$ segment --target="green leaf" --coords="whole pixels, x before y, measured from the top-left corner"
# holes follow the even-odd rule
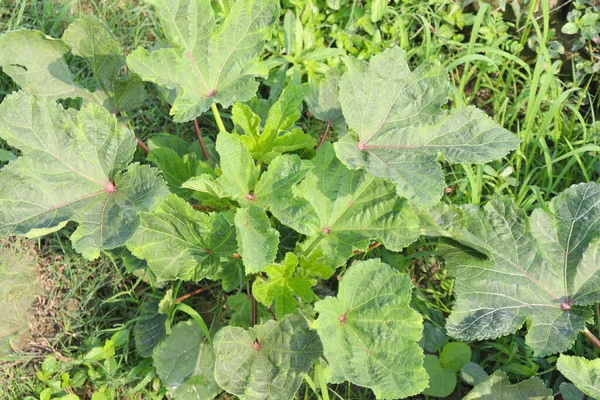
[[[572,356],[561,354],[557,362],[557,367],[560,372],[585,394],[593,398],[600,398],[600,359],[588,360],[582,357]]]
[[[260,399],[285,400],[293,398],[299,388],[303,378],[321,354],[322,346],[316,333],[308,329],[304,319],[294,314],[277,321],[270,321],[265,324],[256,326],[247,330],[237,327],[228,326],[219,331],[214,338],[214,346],[216,357],[215,377],[218,384],[228,392],[237,396],[242,400]]]
[[[316,119],[329,123],[334,128],[337,133],[345,133],[347,128],[342,111],[339,99],[339,91],[340,73],[337,68],[329,68],[322,79],[315,78],[310,80],[310,85],[311,91],[305,98],[309,111]]]
[[[448,98],[448,81],[446,71],[438,65],[424,64],[411,73],[408,66],[405,53],[396,47],[374,56],[369,63],[349,58],[345,60],[348,70],[340,81],[340,100],[344,116],[352,131],[335,145],[337,155],[350,169],[363,168],[377,177],[389,179],[395,184],[399,195],[426,206],[434,205],[441,197],[445,184],[441,168],[437,160],[438,153],[442,153],[448,162],[485,163],[502,157],[516,148],[520,141],[511,133],[500,127],[481,111],[471,107],[449,111],[441,110]]]
[[[320,314],[314,325],[323,343],[324,353],[329,364],[329,381],[337,383],[347,380],[357,385],[372,388],[377,398],[389,399],[402,398],[418,394],[427,387],[427,375],[423,366],[423,352],[417,343],[422,333],[422,317],[409,306],[413,285],[409,278],[378,259],[372,259],[354,263],[343,277],[340,283],[337,298],[329,297],[315,304],[315,310]]]
[[[42,294],[43,290],[37,272],[35,260],[26,254],[6,249],[0,251],[0,296],[0,331],[0,357],[13,350],[23,350],[19,343],[23,336],[27,336],[29,325],[29,311],[32,304],[38,295]]]
[[[446,340],[446,336],[442,330],[428,322],[425,322],[424,325],[423,336],[419,343],[422,348],[426,351],[430,353],[436,353],[442,346]]]
[[[264,42],[270,38],[272,27],[279,19],[279,2],[275,0],[242,0],[234,2],[225,21],[217,28],[210,0],[152,0],[161,23],[162,28],[172,48],[159,49],[150,53],[142,48],[136,49],[127,59],[128,67],[144,80],[153,82],[165,88],[177,90],[177,97],[171,109],[171,114],[177,122],[184,122],[195,118],[205,112],[213,103],[218,103],[227,108],[235,102],[243,102],[253,97],[258,87],[254,77],[267,75],[266,67],[258,59],[263,50]]]
[[[154,212],[141,214],[141,225],[126,245],[135,257],[146,260],[148,265],[159,281],[180,279],[185,280],[198,281],[207,277],[212,279],[219,271],[222,258],[231,257],[237,250],[234,228],[223,214],[215,213],[207,214],[196,211],[184,200],[174,195],[169,195],[168,199],[161,203]]]
[[[229,326],[237,326],[246,329],[252,327],[252,298],[244,293],[240,292],[228,297],[227,304],[231,309],[231,316],[229,320]],[[262,304],[257,304],[257,323],[265,323],[271,319],[271,315]]]
[[[564,25],[563,25],[561,29],[562,33],[564,33],[568,35],[572,35],[577,33],[579,29],[578,25],[576,23],[572,22],[568,22]]]
[[[211,279],[216,280],[221,280],[222,287],[224,291],[229,292],[237,288],[239,288],[244,281],[245,275],[244,269],[241,260],[237,259],[233,259],[226,262],[222,262],[216,275]]]
[[[311,171],[296,189],[297,195],[304,197],[313,206],[318,224],[313,229],[303,246],[308,252],[311,248],[322,251],[332,266],[342,265],[352,255],[354,250],[366,251],[371,241],[380,241],[390,250],[399,251],[419,237],[418,219],[410,208],[407,201],[397,196],[393,186],[360,170],[350,170],[338,160],[331,145],[326,141],[312,160],[313,167]]]
[[[489,375],[486,372],[479,364],[472,362],[467,362],[460,371],[460,375],[463,380],[470,385],[474,386],[487,379]]]
[[[211,173],[212,170],[208,164],[204,163],[197,159],[196,154],[191,153],[179,156],[176,151],[169,148],[163,147],[151,151],[148,156],[148,160],[152,162],[161,170],[171,192],[185,199],[189,199],[192,195],[193,191],[186,188],[182,188],[182,184],[195,176],[205,173]]]
[[[193,321],[185,321],[174,326],[170,335],[156,347],[153,356],[153,360],[156,371],[161,380],[169,389],[175,398],[190,400],[207,400],[212,399],[222,391],[214,379],[215,358],[214,351],[207,342],[198,324]]]
[[[78,112],[65,110],[51,100],[29,95],[20,92],[6,97],[0,107],[0,136],[11,146],[20,149],[23,155],[0,170],[0,181],[4,182],[0,190],[0,234],[38,236],[59,230],[69,221],[77,221],[79,226],[71,238],[75,249],[91,260],[99,256],[101,250],[123,246],[139,226],[138,212],[151,211],[167,194],[167,190],[156,169],[135,164],[129,165],[136,147],[134,135],[128,128],[117,123],[117,119],[104,109],[91,104]]]
[[[235,216],[235,223],[239,248],[239,252],[242,258],[247,273],[256,273],[261,271],[268,265],[274,261],[277,254],[277,250],[279,241],[279,232],[273,228],[265,212],[260,207],[252,206],[238,209]]]
[[[0,162],[6,162],[11,161],[17,158],[15,154],[9,151],[2,149],[0,149]]]
[[[504,399],[525,400],[535,399],[538,400],[552,400],[554,396],[552,390],[546,387],[543,380],[537,377],[533,377],[513,385],[511,385],[505,372],[498,370],[484,381],[476,385],[470,393],[462,399],[465,400],[506,400]]]
[[[115,39],[104,23],[94,16],[89,15],[78,19],[70,25],[64,34],[62,39],[65,44],[70,47],[73,54],[85,59],[93,73],[98,88],[103,94],[93,93],[100,100],[106,98],[101,104],[111,112],[127,111],[137,107],[145,100],[146,94],[143,82],[136,76],[132,74],[127,76],[121,75],[121,71],[125,65],[125,59],[120,45]]]
[[[371,5],[371,21],[374,22],[378,22],[385,14],[387,10],[388,2],[388,0],[372,0]]]
[[[457,342],[453,342],[445,345],[440,355],[440,362],[442,366],[456,372],[460,371],[470,360],[471,356],[471,348],[467,345],[463,343]]]
[[[585,395],[574,385],[570,383],[562,382],[559,387],[563,400],[584,400]]]
[[[596,206],[600,201],[600,184],[588,183],[571,187],[548,203],[548,212],[537,208],[529,218],[509,199],[492,200],[480,211],[474,207],[463,208],[447,227],[447,233],[462,244],[471,248],[446,246],[441,248],[449,273],[456,278],[454,289],[457,300],[447,323],[448,334],[460,340],[482,340],[514,333],[527,321],[528,332],[525,342],[533,348],[535,356],[543,356],[567,350],[592,315],[588,305],[600,302],[600,208]]]
[[[159,312],[159,303],[155,301],[143,303],[140,307],[140,320],[134,326],[133,331],[135,344],[137,352],[143,357],[151,357],[154,349],[166,335],[166,323],[168,316]]]
[[[10,76],[24,91],[54,100],[77,97],[90,98],[92,94],[84,88],[77,84],[63,57],[71,49],[60,40],[51,38],[38,31],[28,30],[18,30],[4,33],[0,38],[0,65],[4,73]]]
[[[264,280],[258,276],[252,287],[252,292],[256,300],[267,306],[271,306],[274,302],[274,311],[277,318],[294,312],[297,306],[296,296],[300,297],[304,302],[309,303],[317,299],[311,288],[318,281],[299,276],[295,273],[299,262],[298,257],[293,253],[287,253],[283,264],[272,264],[266,267],[263,271],[268,275],[268,279]]]
[[[429,354],[430,355],[425,355],[424,363],[423,365],[427,372],[430,384],[428,388],[423,391],[423,394],[434,397],[447,397],[454,391],[457,381],[456,374],[453,370],[443,367],[440,363],[440,361],[437,356]]]
[[[306,90],[302,85],[290,85],[284,89],[279,99],[270,107],[262,132],[260,128],[260,118],[252,112],[249,106],[239,103],[235,104],[232,110],[232,120],[246,135],[239,135],[240,140],[250,152],[253,158],[262,163],[271,163],[274,158],[283,153],[309,148],[313,148],[316,144],[314,140],[299,129],[293,127],[301,115],[302,105]]]

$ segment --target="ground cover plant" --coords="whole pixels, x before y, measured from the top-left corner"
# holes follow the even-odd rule
[[[581,87],[564,87],[554,55],[549,2],[513,3],[514,22],[502,12],[505,4],[458,7],[446,1],[351,4],[242,0],[227,2],[154,0],[137,11],[152,18],[152,40],[122,39],[93,14],[75,19],[51,37],[35,29],[11,29],[0,37],[0,66],[13,83],[0,105],[0,136],[3,141],[0,196],[0,234],[36,238],[35,249],[57,243],[92,272],[96,263],[122,280],[113,287],[99,276],[88,275],[89,293],[104,294],[100,309],[117,318],[85,325],[85,336],[44,342],[36,349],[51,352],[42,362],[22,341],[41,341],[27,322],[38,289],[19,296],[20,284],[11,284],[0,300],[14,310],[0,345],[2,359],[36,372],[34,377],[4,368],[4,397],[53,399],[173,398],[177,399],[406,398],[594,398],[600,390],[594,357],[598,270],[598,185],[593,181],[596,165],[592,96]],[[45,273],[19,252],[10,238],[0,265],[4,283]],[[535,32],[534,42],[525,34],[509,44],[505,38],[508,30]],[[16,3],[9,24],[23,17],[29,3]],[[412,19],[431,17],[432,29],[419,29]],[[531,65],[526,59],[525,44],[540,55]],[[64,283],[78,288],[77,273]],[[21,357],[10,349],[31,351]],[[160,129],[149,116],[165,123]]]

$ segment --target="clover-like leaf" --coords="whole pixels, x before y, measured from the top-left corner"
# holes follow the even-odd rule
[[[87,102],[91,102],[102,106],[114,113],[130,110],[138,106],[145,100],[146,94],[143,83],[138,77],[131,75],[123,75],[121,71],[125,64],[125,58],[119,44],[102,21],[92,16],[84,16],[71,24],[63,36],[62,40],[50,38],[38,31],[28,30],[13,31],[0,36],[0,67],[26,92],[55,100],[68,98],[81,97]],[[63,57],[69,51],[86,61],[93,74],[92,85],[96,90],[91,92],[76,81]]]
[[[26,254],[13,250],[5,249],[0,251],[0,288],[0,323],[0,357],[14,349],[21,348],[17,344],[22,336],[27,333],[29,326],[29,310],[36,297],[43,292],[36,269],[36,262]]]
[[[296,189],[297,195],[305,198],[313,207],[317,225],[309,225],[312,229],[307,240],[303,245],[307,251],[313,249],[321,251],[334,267],[341,265],[352,255],[355,250],[366,251],[371,241],[379,241],[389,249],[399,251],[419,237],[418,219],[405,200],[397,196],[392,185],[361,170],[350,170],[338,160],[331,144],[325,142],[311,162],[314,167]]]
[[[0,181],[4,182],[0,189],[0,234],[38,236],[59,230],[72,220],[80,224],[71,238],[76,250],[91,259],[99,256],[100,250],[121,247],[139,227],[138,212],[151,211],[167,194],[167,189],[156,169],[135,164],[130,165],[136,145],[133,133],[125,126],[118,124],[115,117],[99,106],[90,105],[77,112],[66,110],[51,100],[18,92],[7,97],[0,106],[0,136],[10,145],[21,150],[23,156],[11,162],[0,171]]]
[[[212,278],[219,272],[221,264],[221,258],[231,257],[237,250],[237,246],[234,228],[223,214],[216,213],[208,214],[194,210],[191,205],[175,195],[169,195],[168,199],[161,203],[154,212],[141,214],[141,225],[132,237],[127,243],[127,247],[136,257],[146,260],[150,269],[156,276],[159,281],[172,280],[176,279],[198,281],[207,277]]]
[[[271,320],[265,324],[256,326],[247,330],[237,327],[228,326],[219,331],[214,338],[214,346],[216,357],[215,377],[218,384],[228,392],[237,396],[243,400],[285,400],[292,399],[299,388],[303,378],[322,353],[322,346],[316,333],[310,330],[302,317],[292,314],[278,321]]]
[[[448,80],[446,71],[438,65],[423,64],[414,71],[410,71],[404,52],[394,47],[374,56],[369,63],[349,58],[345,60],[348,70],[343,76],[340,83],[340,101],[345,119],[351,131],[336,144],[336,153],[349,168],[364,168],[373,175],[389,179],[395,184],[398,194],[426,206],[434,205],[441,197],[445,184],[441,168],[437,160],[438,153],[442,153],[447,161],[456,162],[485,163],[500,158],[516,148],[520,140],[494,122],[484,112],[472,107],[443,112],[442,107],[448,100]]]
[[[154,349],[153,360],[157,374],[176,399],[195,400],[208,400],[212,399],[221,392],[221,388],[217,384],[214,377],[215,357],[213,349],[206,339],[199,325],[194,321],[185,321],[174,326],[171,333]]]
[[[462,400],[503,400],[507,399],[522,400],[529,400],[533,399],[540,400],[551,400],[554,398],[552,390],[546,387],[543,380],[537,377],[533,377],[515,384],[511,385],[505,372],[498,370],[487,379],[474,387]]]
[[[171,109],[171,114],[177,122],[188,121],[200,115],[216,102],[227,108],[234,103],[246,101],[253,97],[258,87],[254,77],[266,75],[268,71],[264,65],[258,61],[263,49],[264,43],[271,35],[272,28],[279,18],[279,2],[275,0],[242,0],[234,2],[225,21],[217,28],[210,0],[150,0],[155,8],[165,34],[172,47],[155,50],[151,53],[142,48],[136,49],[127,59],[127,66],[144,80],[153,82],[165,88],[177,90],[177,97]]]
[[[256,115],[248,105],[241,103],[236,103],[232,109],[232,120],[245,134],[238,137],[249,150],[253,158],[262,163],[271,163],[274,158],[283,153],[314,147],[316,143],[311,137],[298,128],[294,128],[294,125],[301,115],[301,109],[305,91],[304,87],[297,85],[290,85],[285,88],[280,97],[269,109],[263,130],[260,126],[260,117]]]
[[[314,324],[323,343],[324,353],[329,364],[329,381],[338,383],[347,380],[355,384],[371,388],[374,392],[377,398],[390,399],[403,398],[417,394],[427,387],[428,378],[423,365],[423,352],[417,343],[421,337],[423,328],[421,315],[409,307],[413,285],[409,278],[378,259],[371,259],[354,263],[341,280],[337,297],[329,297],[315,304],[315,310],[320,314]]]
[[[600,398],[600,359],[588,360],[582,357],[572,356],[561,354],[557,362],[557,367],[560,372],[585,394],[593,398]]]
[[[548,211],[536,209],[529,218],[512,201],[503,198],[491,201],[482,210],[467,206],[452,218],[446,233],[466,247],[444,247],[442,251],[449,273],[456,278],[454,290],[457,300],[447,323],[447,330],[450,335],[461,340],[479,340],[498,337],[516,332],[528,320],[526,342],[539,357],[567,350],[575,340],[577,333],[585,328],[585,323],[592,315],[588,305],[600,302],[600,184],[588,183],[571,187],[549,202]]]

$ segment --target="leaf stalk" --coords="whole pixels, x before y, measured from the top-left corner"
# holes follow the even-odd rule
[[[216,103],[212,103],[211,105],[211,109],[213,113],[215,120],[220,132],[226,132],[226,130],[224,124],[217,107]]]
[[[600,340],[590,331],[586,328],[584,328],[583,333],[597,349],[600,349]]]
[[[198,123],[197,119],[194,119],[193,124],[194,122],[194,128],[196,132],[197,137],[203,153],[206,159],[206,160],[210,160],[210,157],[207,149],[202,137],[201,131]]]

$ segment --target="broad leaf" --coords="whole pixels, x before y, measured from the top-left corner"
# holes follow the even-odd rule
[[[279,239],[279,234],[277,230],[271,227],[271,224],[265,212],[259,207],[252,205],[248,207],[238,209],[235,216],[235,223],[239,248],[239,252],[242,258],[247,273],[257,273],[263,270],[266,266],[274,261],[277,254]]]
[[[584,323],[592,317],[588,305],[600,302],[600,206],[600,184],[589,183],[571,187],[550,202],[547,211],[536,209],[529,218],[512,201],[505,199],[493,200],[481,210],[471,207],[460,209],[447,227],[447,234],[470,248],[446,246],[442,251],[449,273],[456,278],[454,290],[457,300],[447,324],[447,330],[450,335],[461,340],[479,340],[498,337],[516,332],[528,320],[526,342],[539,357],[567,350],[575,340],[578,332],[584,329]]]
[[[151,357],[154,349],[166,335],[166,324],[169,315],[159,312],[159,303],[155,301],[143,303],[140,307],[140,316],[133,329],[136,351],[143,357]]]
[[[310,113],[317,119],[324,122],[333,127],[338,134],[347,132],[347,128],[342,111],[339,99],[339,91],[340,73],[337,68],[330,68],[322,79],[313,78],[310,82],[311,91],[305,98]]]
[[[392,180],[399,195],[427,206],[435,204],[441,197],[445,184],[441,168],[437,160],[438,153],[442,153],[447,161],[456,162],[484,163],[500,158],[516,148],[520,141],[512,134],[499,126],[481,111],[473,107],[447,111],[441,109],[448,99],[448,81],[446,71],[438,65],[424,64],[411,73],[404,52],[394,47],[374,56],[369,63],[349,58],[345,60],[348,70],[340,81],[340,101],[344,116],[351,131],[336,146],[336,153],[349,168],[364,168],[373,175]]]
[[[501,371],[497,371],[488,378],[475,386],[472,391],[463,398],[463,400],[503,400],[507,399],[522,400],[529,400],[533,399],[540,400],[551,400],[554,398],[552,390],[546,387],[543,380],[537,377],[533,377],[515,384],[511,385],[505,372]]]
[[[75,249],[89,259],[98,257],[101,250],[123,246],[139,226],[138,212],[150,211],[166,196],[167,190],[156,169],[135,164],[130,165],[136,145],[133,133],[107,111],[95,105],[89,105],[78,112],[65,110],[51,100],[29,95],[20,92],[6,97],[0,107],[0,136],[10,145],[21,150],[23,156],[11,162],[0,171],[0,181],[4,182],[0,189],[0,234],[38,236],[59,230],[72,220],[80,224],[71,237]]]
[[[0,357],[15,349],[20,349],[18,343],[23,335],[27,333],[29,326],[29,311],[32,304],[38,295],[42,294],[43,290],[36,269],[36,263],[32,258],[25,254],[5,249],[0,251],[0,306],[1,311],[0,316]]]
[[[206,277],[212,278],[219,272],[222,258],[231,257],[237,250],[234,228],[223,214],[216,213],[206,214],[195,210],[184,200],[174,195],[169,195],[168,199],[161,203],[154,212],[141,214],[141,225],[126,245],[132,254],[147,261],[148,265],[159,281],[180,279],[185,280],[198,281]]]
[[[426,370],[429,377],[429,387],[424,390],[422,394],[429,396],[446,398],[454,391],[457,381],[455,371],[442,366],[438,357],[432,354],[427,354],[424,359],[424,367]]]
[[[303,99],[306,91],[301,85],[290,85],[284,89],[279,99],[270,108],[262,131],[260,127],[260,117],[253,113],[249,106],[241,103],[235,104],[232,109],[232,121],[246,134],[238,136],[250,152],[253,158],[262,163],[271,163],[274,158],[283,153],[314,147],[316,143],[310,136],[305,134],[298,128],[294,128],[294,125],[301,115]]]
[[[228,297],[227,304],[231,309],[231,314],[228,325],[240,327],[246,329],[252,327],[252,306],[253,302],[251,297],[242,292],[240,292]],[[271,314],[267,311],[266,307],[261,304],[256,304],[257,314],[257,323],[261,324],[271,320]]]
[[[112,112],[118,112],[127,111],[137,107],[145,100],[146,94],[143,82],[136,76],[131,74],[127,76],[121,75],[121,71],[125,65],[125,57],[118,42],[113,38],[112,34],[102,21],[93,16],[87,15],[73,22],[65,32],[62,39],[65,44],[70,47],[73,54],[85,59],[93,73],[97,89],[94,95],[99,103]]]
[[[295,273],[299,262],[298,257],[293,253],[287,253],[283,264],[272,264],[266,267],[264,271],[268,276],[267,281],[259,277],[255,280],[252,288],[252,292],[256,300],[267,306],[271,306],[274,302],[274,312],[277,317],[281,317],[287,314],[294,312],[297,306],[296,296],[300,297],[303,301],[309,303],[317,299],[311,288],[318,281],[299,276]]]
[[[324,353],[329,364],[329,381],[337,383],[347,380],[357,385],[372,388],[377,398],[389,399],[402,398],[418,394],[427,387],[428,378],[423,365],[423,352],[417,342],[422,336],[422,317],[409,306],[413,285],[409,278],[378,259],[353,263],[341,281],[337,298],[329,297],[314,304],[319,316],[314,325],[323,343]]]
[[[582,357],[570,356],[561,354],[558,360],[557,365],[558,370],[578,388],[585,394],[593,398],[600,398],[600,359],[588,360]]]
[[[177,97],[171,109],[171,114],[177,122],[187,121],[195,118],[205,112],[213,103],[218,103],[227,108],[235,102],[243,102],[253,97],[258,87],[254,77],[268,74],[266,68],[258,59],[262,52],[265,40],[269,39],[272,28],[279,18],[279,2],[275,0],[242,0],[234,2],[227,17],[220,27],[216,26],[215,17],[209,0],[150,0],[155,7],[167,39],[173,47],[156,50],[151,53],[142,48],[136,49],[127,59],[127,65],[144,80],[153,82],[165,88],[177,90]]]
[[[216,334],[214,341],[216,360],[215,378],[218,384],[228,392],[237,396],[242,400],[266,399],[273,400],[291,400],[299,388],[304,376],[321,354],[322,347],[317,334],[309,329],[304,319],[296,315],[290,315],[278,321],[270,321],[265,324],[256,326],[247,330],[237,327],[225,327]]]
[[[397,196],[392,185],[361,170],[350,170],[338,160],[331,145],[326,141],[312,160],[313,168],[297,188],[297,194],[305,198],[314,207],[314,217],[318,222],[303,245],[307,250],[311,248],[322,251],[324,256],[335,266],[342,265],[352,255],[354,250],[366,251],[371,241],[380,241],[390,250],[399,251],[419,237],[418,219],[410,208],[407,201]]]
[[[156,347],[153,356],[153,361],[157,374],[176,399],[195,400],[211,400],[222,390],[217,384],[214,377],[215,357],[213,349],[207,342],[198,324],[194,321],[185,321],[174,326],[170,335]]]

